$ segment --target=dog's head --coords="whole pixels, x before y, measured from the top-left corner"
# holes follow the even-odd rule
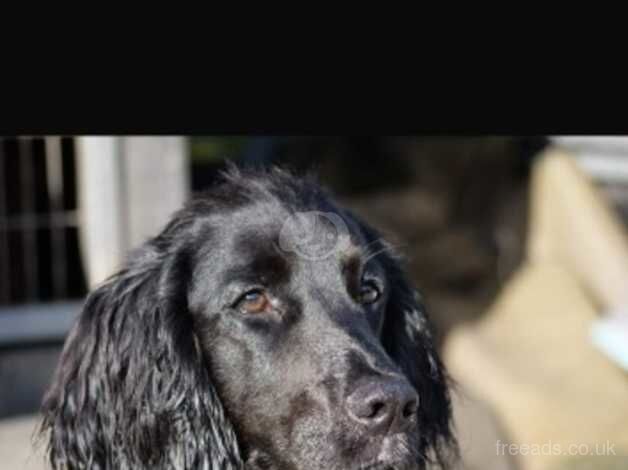
[[[374,231],[349,212],[335,205],[316,184],[279,170],[256,172],[231,170],[217,186],[179,211],[161,234],[148,242],[131,258],[126,268],[92,293],[66,343],[60,364],[44,403],[44,431],[48,432],[50,460],[55,468],[180,468],[321,469],[421,469],[430,461],[441,463],[454,441],[450,430],[450,406],[445,373],[431,341],[428,322],[416,292],[408,283],[392,250]]]

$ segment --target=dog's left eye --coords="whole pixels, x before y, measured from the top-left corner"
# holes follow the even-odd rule
[[[381,294],[380,290],[374,282],[370,281],[366,281],[361,284],[358,301],[363,304],[369,304],[373,303],[378,300]]]
[[[244,313],[251,314],[257,314],[268,310],[271,304],[265,292],[259,289],[255,289],[246,293],[235,303],[234,307]]]

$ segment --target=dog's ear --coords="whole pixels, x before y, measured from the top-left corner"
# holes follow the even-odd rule
[[[227,419],[202,358],[187,306],[186,286],[189,280],[189,260],[175,233],[177,225],[174,221],[161,235],[144,245],[123,270],[89,295],[77,322],[68,336],[51,386],[44,399],[40,436],[48,442],[48,458],[53,469],[128,469],[169,468],[238,469],[242,467],[234,431]]]
[[[456,455],[456,444],[452,428],[452,415],[449,388],[449,379],[433,343],[431,328],[424,306],[418,293],[407,280],[398,260],[389,254],[383,254],[391,284],[391,290],[382,332],[382,341],[388,353],[402,369],[419,393],[420,402],[418,422],[421,442],[421,454],[432,463],[445,467],[450,457]]]
[[[458,454],[457,444],[453,431],[451,404],[449,390],[449,379],[433,342],[431,325],[419,293],[412,285],[405,274],[400,258],[375,229],[351,214],[358,223],[366,237],[370,252],[377,253],[377,259],[383,263],[391,290],[381,334],[382,342],[387,352],[398,365],[419,393],[420,401],[419,416],[420,452],[426,463],[444,467]]]

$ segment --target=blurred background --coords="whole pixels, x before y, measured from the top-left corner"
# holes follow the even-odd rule
[[[407,268],[426,301],[441,352],[455,382],[454,408],[462,452],[461,469],[628,469],[628,323],[626,319],[628,276],[628,137],[278,137],[273,136],[65,137],[0,137],[0,469],[44,468],[29,446],[41,397],[58,359],[64,339],[87,291],[119,268],[127,252],[159,232],[171,213],[193,194],[211,185],[228,160],[247,165],[282,164],[301,172],[313,170],[338,199],[372,223],[406,255]]]

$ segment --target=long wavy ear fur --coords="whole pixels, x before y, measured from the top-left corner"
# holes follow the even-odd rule
[[[89,295],[78,320],[68,337],[51,386],[44,399],[40,436],[48,442],[48,459],[53,469],[91,469],[238,469],[243,468],[233,427],[228,421],[204,364],[187,307],[185,286],[189,276],[185,250],[175,246],[174,222],[160,236],[149,242],[134,256],[125,269]]]
[[[426,462],[445,468],[450,460],[457,455],[457,446],[452,427],[452,414],[449,390],[449,379],[433,343],[430,324],[418,292],[408,282],[397,261],[390,260],[388,271],[393,278],[389,304],[382,332],[382,339],[384,346],[392,357],[400,366],[417,390],[420,398],[419,420],[420,444],[420,451]]]

